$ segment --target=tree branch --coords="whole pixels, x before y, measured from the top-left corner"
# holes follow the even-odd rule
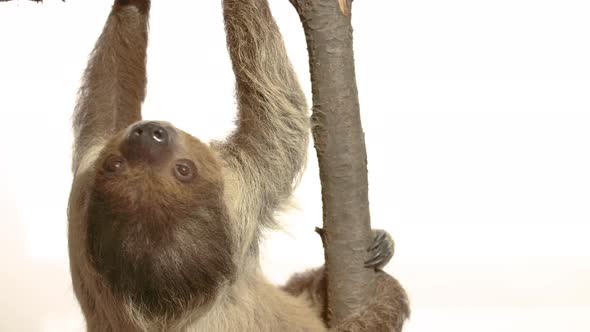
[[[374,271],[363,266],[371,239],[367,175],[367,162],[364,135],[361,124],[354,65],[351,21],[350,14],[352,0],[290,0],[299,14],[305,32],[309,55],[313,97],[312,131],[319,163],[324,215],[324,231],[322,235],[325,251],[327,282],[328,315],[329,325],[333,326],[348,316],[362,310],[374,295],[375,285]]]

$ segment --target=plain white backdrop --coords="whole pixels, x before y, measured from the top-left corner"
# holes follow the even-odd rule
[[[590,2],[583,0],[513,0],[479,1],[457,0],[376,1],[358,0],[354,2],[355,51],[362,117],[368,151],[371,212],[374,228],[385,228],[396,238],[397,252],[387,269],[405,285],[411,297],[413,314],[405,332],[590,331],[590,60]],[[79,81],[88,56],[110,9],[111,1],[47,0],[43,6],[23,0],[0,4],[0,315],[0,331],[84,331],[84,325],[71,289],[68,268],[65,212],[70,183],[71,116]],[[143,118],[168,120],[205,141],[223,137],[232,129],[235,112],[232,71],[226,51],[221,14],[221,1],[153,1],[148,67],[149,83]],[[321,223],[321,197],[314,151],[310,148],[309,166],[295,197],[300,208],[281,216],[286,230],[267,235],[263,263],[270,279],[280,284],[292,273],[322,264],[322,246],[312,229]],[[305,40],[298,18],[287,0],[271,0],[272,9],[284,36],[294,66],[309,97],[310,88]]]

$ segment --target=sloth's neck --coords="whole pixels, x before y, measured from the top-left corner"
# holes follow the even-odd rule
[[[260,273],[246,277],[235,282],[221,293],[217,301],[210,310],[191,321],[186,328],[186,332],[219,331],[255,331],[268,332],[281,330],[286,331],[326,331],[322,326],[318,326],[312,318],[316,314],[310,309],[310,305],[300,298],[292,297],[267,281]]]

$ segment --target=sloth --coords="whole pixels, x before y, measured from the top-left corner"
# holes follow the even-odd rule
[[[281,37],[266,0],[222,0],[228,47],[235,74],[238,106],[237,128],[226,140],[206,144],[168,123],[160,121],[141,121],[141,108],[146,88],[146,52],[150,0],[116,0],[84,73],[74,117],[73,182],[68,207],[68,243],[73,286],[89,331],[399,331],[409,312],[406,293],[395,279],[380,270],[393,255],[393,241],[385,231],[374,231],[374,242],[368,250],[367,268],[376,268],[377,294],[362,311],[330,328],[325,323],[325,277],[322,268],[296,275],[282,288],[272,285],[262,274],[259,259],[259,242],[262,232],[275,224],[274,213],[289,197],[305,163],[309,131],[306,101],[287,56]]]

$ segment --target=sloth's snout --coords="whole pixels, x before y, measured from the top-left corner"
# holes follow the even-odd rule
[[[167,128],[162,124],[158,122],[142,122],[132,126],[128,132],[121,149],[126,158],[133,160],[144,160],[150,162],[157,162],[164,159],[170,153],[172,144],[171,140],[174,133],[173,129]]]
[[[157,123],[151,122],[138,125],[133,128],[128,138],[130,143],[135,144],[141,144],[146,145],[155,144],[159,144],[163,145],[168,144],[169,136],[167,130],[165,129]]]

